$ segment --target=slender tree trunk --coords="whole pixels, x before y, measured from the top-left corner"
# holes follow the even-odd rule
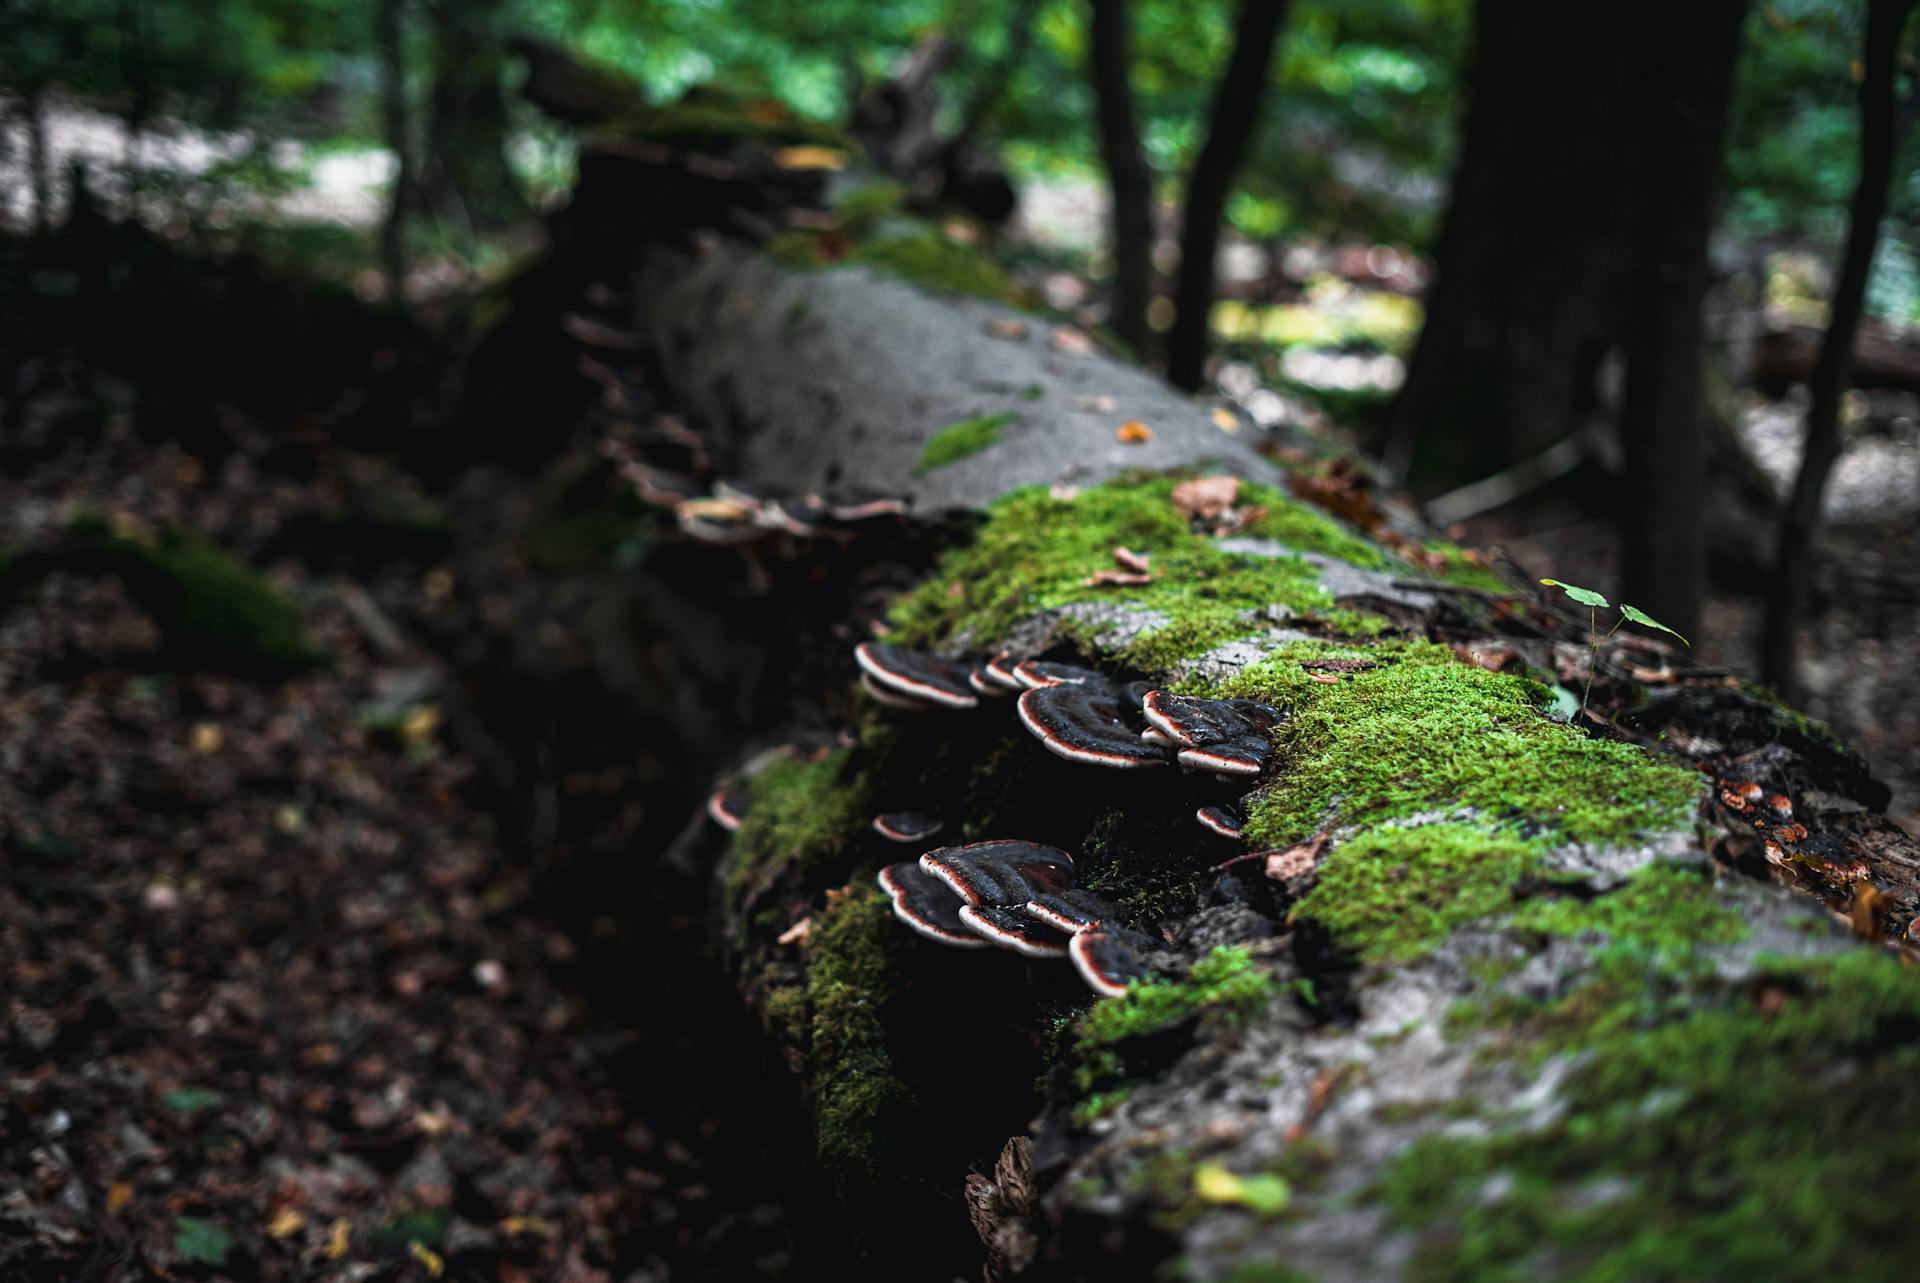
[[[27,138],[27,164],[34,205],[33,228],[36,234],[44,234],[52,228],[51,192],[52,188],[46,121],[45,91],[36,87],[24,99],[24,121]]]
[[[501,81],[506,56],[501,0],[438,0],[429,8],[433,29],[433,78],[428,125],[429,143],[434,159],[430,193],[437,208],[476,233],[507,226],[525,216],[528,208],[506,157],[508,126],[506,100]]]
[[[1388,423],[1382,467],[1393,477],[1433,492],[1478,479],[1544,451],[1580,430],[1595,408],[1594,377],[1616,334],[1641,133],[1635,108],[1649,46],[1639,5],[1612,5],[1600,13],[1532,0],[1479,0],[1471,94],[1423,328]]]
[[[1167,378],[1176,386],[1193,392],[1202,386],[1210,333],[1210,319],[1220,227],[1236,175],[1257,128],[1268,83],[1272,54],[1286,14],[1288,0],[1242,0],[1231,57],[1214,96],[1205,141],[1188,182],[1181,228],[1181,253],[1174,294],[1175,318],[1167,342]]]
[[[1895,94],[1896,45],[1916,0],[1869,0],[1860,105],[1860,172],[1852,205],[1848,237],[1831,306],[1830,319],[1812,376],[1803,460],[1781,527],[1762,641],[1762,675],[1790,699],[1797,685],[1797,632],[1810,582],[1824,489],[1841,449],[1840,412],[1880,227],[1888,204],[1898,146]]]
[[[395,174],[388,212],[382,228],[380,248],[383,269],[388,282],[388,297],[397,304],[403,301],[406,265],[405,230],[416,183],[408,121],[404,34],[404,0],[376,0],[375,35],[380,57],[380,98],[383,128],[387,144],[395,155]]]
[[[1152,286],[1152,252],[1154,236],[1152,177],[1141,143],[1130,84],[1131,51],[1130,22],[1126,0],[1090,0],[1091,16],[1089,71],[1095,94],[1100,148],[1109,179],[1112,202],[1113,284],[1108,326],[1143,359],[1148,353],[1151,337],[1147,316]]]
[[[1747,0],[1692,0],[1667,12],[1650,69],[1640,207],[1622,344],[1626,367],[1620,424],[1626,464],[1626,500],[1621,517],[1624,598],[1690,637],[1698,631],[1706,585],[1705,485],[1708,440],[1702,396],[1705,354],[1704,308],[1708,282],[1708,252]]]

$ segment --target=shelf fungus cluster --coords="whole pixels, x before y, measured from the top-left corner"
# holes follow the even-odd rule
[[[892,864],[881,870],[876,880],[890,898],[895,916],[916,932],[945,946],[965,948],[1001,947],[1033,958],[1069,959],[1090,988],[1104,996],[1122,995],[1130,981],[1154,974],[1145,954],[1154,941],[1119,924],[1117,908],[1090,891],[1074,886],[1074,862],[1066,852],[1036,842],[999,839],[941,848],[923,854],[917,861]]]
[[[973,665],[870,640],[854,650],[862,685],[882,706],[919,713],[976,709],[983,699],[1011,698],[1023,727],[1053,754],[1078,763],[1124,770],[1174,765],[1231,780],[1260,775],[1271,761],[1270,732],[1283,720],[1281,710],[1254,701],[1209,699],[1178,695],[1142,681],[1122,682],[1092,668],[1002,653]],[[1112,905],[1073,883],[1074,863],[1065,852],[1030,842],[998,840],[930,850],[917,861],[890,865],[878,875],[898,917],[918,933],[948,946],[974,948],[996,945],[1036,958],[1068,957],[1096,993],[1121,994],[1129,981],[1152,973],[1146,958],[1155,941],[1119,923]],[[1245,823],[1244,803],[1224,802],[1200,808],[1197,822],[1219,836],[1237,840]],[[903,842],[933,835],[918,816],[885,815],[874,820],[881,835]]]

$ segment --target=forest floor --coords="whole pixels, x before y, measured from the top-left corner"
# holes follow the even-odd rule
[[[56,564],[0,598],[0,1279],[15,1280],[174,1278],[568,1280],[723,1279],[778,1273],[788,1249],[778,1201],[759,1164],[776,1108],[738,1089],[760,1044],[717,976],[696,959],[698,889],[635,866],[643,804],[632,745],[578,729],[618,720],[602,691],[565,687],[566,665],[522,662],[521,648],[564,653],[578,641],[514,546],[511,520],[529,483],[509,470],[475,470],[440,499],[384,461],[339,447],[325,417],[275,424],[211,400],[188,449],[144,390],[63,351],[7,350],[9,454],[0,465],[0,550],[58,548],[92,525],[123,550],[176,548],[183,533],[219,548],[178,575],[194,606],[128,589],[129,578]],[[248,674],[258,656],[182,659],[183,643],[206,641],[208,610],[276,612],[285,601],[322,663],[285,677]]]

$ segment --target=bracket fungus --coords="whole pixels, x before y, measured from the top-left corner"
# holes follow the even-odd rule
[[[1017,908],[998,905],[967,905],[960,906],[958,913],[961,920],[984,940],[1003,948],[1035,958],[1066,958],[1071,933],[1065,933]]]
[[[1196,819],[1202,826],[1221,837],[1236,840],[1243,835],[1245,820],[1244,812],[1238,804],[1216,804],[1200,808],[1196,813]]]
[[[878,685],[898,697],[944,708],[967,709],[977,706],[978,698],[968,683],[968,667],[923,653],[869,641],[855,647],[855,656],[870,692]]]
[[[1093,927],[1116,923],[1120,915],[1117,907],[1090,891],[1080,888],[1068,888],[1061,891],[1033,897],[1025,906],[1028,914],[1069,934]]]
[[[944,826],[943,821],[937,817],[915,812],[890,812],[876,815],[871,825],[879,835],[891,841],[901,843],[915,843],[934,837]]]
[[[912,861],[885,866],[875,879],[890,898],[895,916],[917,933],[944,945],[963,948],[984,948],[988,942],[960,919],[959,911],[963,903],[948,886]]]
[[[736,783],[724,785],[711,793],[706,804],[707,814],[712,821],[727,832],[736,832],[744,820],[750,796],[743,785]]]
[[[1073,879],[1073,859],[1064,851],[1041,844],[1016,840],[991,840],[933,850],[920,856],[920,865],[970,904],[1023,905],[1035,896],[1066,888]]]
[[[1165,765],[1169,760],[1168,748],[1142,739],[1143,726],[1130,714],[1120,695],[1087,685],[1060,685],[1037,687],[1020,696],[1017,709],[1023,725],[1052,752],[1071,761],[1118,768],[1135,768]]]
[[[1155,944],[1150,936],[1116,927],[1103,926],[1081,930],[1072,936],[1068,945],[1068,957],[1082,978],[1094,992],[1106,997],[1124,996],[1129,981],[1151,977],[1155,972],[1144,956],[1144,950]]]

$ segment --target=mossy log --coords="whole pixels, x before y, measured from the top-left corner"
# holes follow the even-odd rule
[[[917,513],[898,539],[788,547],[749,608],[689,572],[630,604],[643,651],[728,688],[726,710],[674,696],[679,720],[737,730],[734,764],[717,781],[752,794],[738,831],[695,818],[666,858],[710,877],[715,948],[783,1053],[817,1142],[807,1193],[827,1188],[850,1266],[875,1277],[1302,1279],[1894,1278],[1920,1250],[1920,1173],[1907,1138],[1920,1126],[1920,985],[1908,932],[1920,904],[1920,851],[1879,812],[1887,797],[1844,745],[1738,680],[1692,670],[1673,647],[1615,635],[1589,662],[1587,623],[1396,515],[1324,451],[1256,451],[1252,433],[1030,313],[859,266],[790,267],[733,242],[643,247],[631,271],[632,323],[729,476],[763,486],[911,494]],[[958,712],[898,713],[858,692],[852,645],[876,628],[893,644],[978,660],[999,650],[1070,660],[1193,694],[1252,697],[1284,709],[1267,770],[1237,785],[1174,768],[1118,772],[1049,754],[1000,699]],[[895,809],[943,818],[941,841],[1026,838],[1072,851],[1079,876],[1158,942],[1158,977],[1096,1001],[1066,963],[937,946],[896,922],[875,873],[922,850],[880,838],[870,818]],[[1174,486],[1208,473],[1240,478],[1228,512],[1196,517]],[[1228,842],[1195,823],[1196,808],[1245,796],[1245,838]],[[1150,558],[1150,583],[1092,583],[1120,545]],[[1591,677],[1589,708],[1565,707]]]

